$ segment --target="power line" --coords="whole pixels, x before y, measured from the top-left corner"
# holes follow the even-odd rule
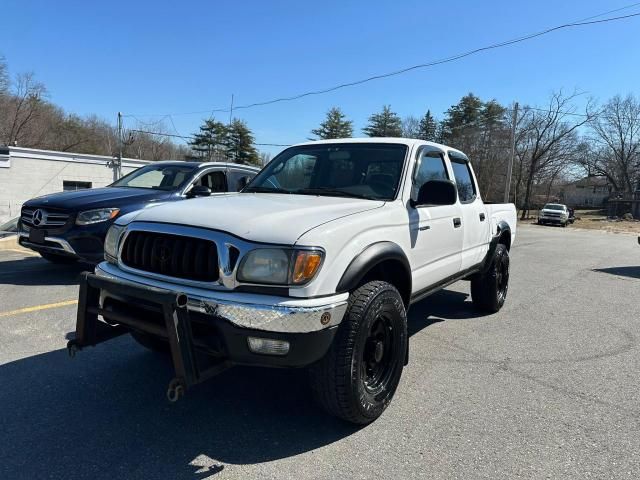
[[[632,4],[628,5],[615,9],[595,15],[578,20],[576,20],[580,22],[589,20],[607,15],[624,10],[635,7],[640,5],[640,1]]]
[[[166,136],[166,137],[179,138],[187,140],[192,140],[196,137],[192,136],[188,136],[158,132],[148,131],[149,130],[132,129],[128,129],[129,132],[139,133],[151,135]],[[254,145],[261,146],[269,146],[286,147],[291,146],[291,144],[271,143],[254,143]]]
[[[599,24],[623,20],[640,16],[640,12],[597,20],[586,20],[562,24],[557,26],[509,40],[474,49],[445,58],[411,66],[390,72],[384,73],[318,90],[314,90],[292,96],[284,97],[242,105],[235,106],[234,110],[246,109],[278,103],[292,101],[307,97],[329,93],[344,88],[356,86],[377,80],[405,74],[411,71],[435,66],[451,62],[486,51],[512,45],[536,38],[556,31],[583,26]],[[220,108],[202,111],[177,113],[172,115],[188,115],[208,113],[229,113],[230,109],[226,108]],[[611,11],[598,14],[587,18],[592,19],[606,14],[640,5],[640,2]],[[159,115],[146,115],[150,116],[161,116]]]

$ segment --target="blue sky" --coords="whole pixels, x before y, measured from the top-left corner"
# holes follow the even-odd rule
[[[155,0],[94,2],[1,0],[0,55],[6,56],[11,72],[33,71],[48,87],[51,100],[69,112],[85,115],[94,113],[114,122],[118,110],[149,122],[171,113],[177,131],[185,136],[194,132],[207,114],[185,115],[181,113],[228,107],[233,92],[236,105],[296,94],[436,59],[628,5],[633,1],[476,1],[450,0],[446,2],[406,1],[199,1],[163,2]],[[494,98],[506,105],[514,101],[543,107],[550,91],[578,89],[602,101],[618,93],[640,95],[640,16],[626,21],[561,31],[523,43],[473,56],[455,62],[319,96],[236,112],[253,130],[259,143],[292,143],[305,140],[330,107],[339,105],[353,122],[358,135],[368,116],[387,103],[402,116],[421,115],[429,108],[438,116],[470,90],[484,99]],[[639,6],[612,15],[639,12]],[[134,127],[134,118],[126,118],[127,126]],[[217,115],[226,120],[229,114]]]

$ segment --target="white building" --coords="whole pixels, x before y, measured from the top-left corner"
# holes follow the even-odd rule
[[[0,147],[0,223],[19,215],[22,204],[29,199],[51,193],[84,188],[103,187],[113,182],[115,177],[114,157],[92,155],[14,147]],[[122,162],[122,175],[126,174],[133,170],[149,163],[148,161],[124,158]]]

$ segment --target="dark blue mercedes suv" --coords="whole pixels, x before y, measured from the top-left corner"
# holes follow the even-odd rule
[[[106,232],[116,218],[130,212],[162,203],[241,190],[260,169],[252,166],[226,163],[172,162],[155,162],[134,171],[106,187],[45,195],[28,201],[23,204],[18,228],[20,244],[37,252],[44,258],[55,263],[67,263],[78,261],[94,264],[103,260],[103,245]]]

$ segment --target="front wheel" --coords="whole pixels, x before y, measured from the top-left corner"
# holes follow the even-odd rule
[[[367,424],[378,418],[389,404],[399,383],[407,354],[407,324],[405,307],[400,294],[394,286],[382,281],[372,281],[360,287],[350,295],[348,308],[327,354],[309,369],[311,387],[318,402],[328,413],[355,424]]]
[[[507,296],[509,280],[509,254],[505,244],[498,244],[494,253],[489,269],[484,273],[476,274],[471,281],[471,293],[473,304],[481,310],[491,313],[498,312],[503,306]]]

